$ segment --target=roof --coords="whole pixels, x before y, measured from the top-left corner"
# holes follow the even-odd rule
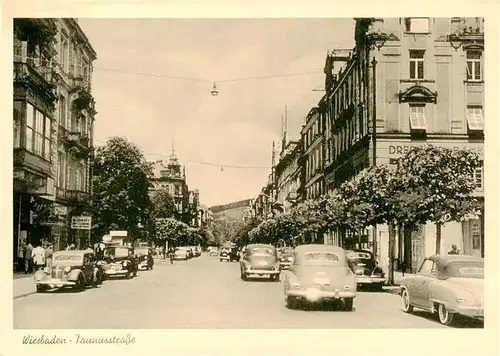
[[[93,253],[93,251],[87,250],[63,250],[55,252],[54,251],[54,255],[65,254],[65,255],[69,254],[74,255],[81,255],[85,253]]]
[[[337,252],[337,253],[341,252],[345,252],[345,250],[340,247],[335,246],[331,245],[321,244],[309,244],[305,245],[301,245],[297,246],[294,250],[295,253],[303,253],[321,251]]]
[[[473,256],[463,255],[434,255],[427,258],[435,262],[439,265],[443,267],[453,262],[482,262],[485,260],[482,258]]]
[[[249,244],[251,245],[247,245],[246,248],[267,248],[271,247],[273,248],[275,247],[269,244]]]

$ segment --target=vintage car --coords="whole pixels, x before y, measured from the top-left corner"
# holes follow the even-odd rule
[[[220,262],[224,261],[228,261],[230,262],[235,261],[239,261],[240,257],[236,246],[229,246],[231,247],[226,246],[221,249],[219,253],[219,258]]]
[[[329,245],[312,244],[308,245],[300,245],[294,249],[292,265],[289,270],[284,273],[284,290],[286,306],[291,309],[297,308],[302,302],[313,303],[330,300],[335,301],[343,301],[345,309],[349,311],[353,309],[353,302],[357,292],[357,285],[355,275],[349,267],[346,252],[342,248]]]
[[[453,323],[456,314],[480,320],[484,320],[484,260],[478,257],[459,255],[434,255],[424,260],[419,269],[415,274],[405,276],[400,285],[403,311],[410,313],[416,308],[423,309],[436,314],[442,324],[449,325]]]
[[[289,269],[292,263],[293,259],[293,248],[282,248],[279,252],[278,257],[279,255],[280,268],[283,270]]]
[[[149,247],[136,247],[135,249],[135,253],[138,265],[138,270],[152,270],[153,268],[154,262],[152,253],[152,249]]]
[[[189,251],[187,247],[179,247],[175,249],[174,258],[174,260],[188,260],[189,258]]]
[[[356,276],[358,286],[364,285],[365,286],[370,286],[379,289],[386,283],[385,275],[381,267],[380,268],[372,252],[365,250],[347,250],[347,255],[349,266]]]
[[[280,273],[280,265],[278,260],[276,248],[274,246],[267,244],[251,244],[246,247],[244,254],[240,261],[240,278],[245,281],[249,278],[254,277],[263,277],[275,281],[279,281]]]
[[[137,272],[138,268],[137,264],[137,260],[134,255],[134,250],[132,247],[121,245],[115,246],[107,246],[104,250],[104,257],[99,263],[105,272],[105,273],[108,278],[113,277],[120,277],[131,278],[137,276]]]
[[[102,283],[103,277],[97,265],[97,261],[93,252],[86,250],[72,250],[68,251],[60,251],[53,253],[52,267],[46,267],[35,272],[34,278],[37,292],[43,292],[49,289],[67,287],[71,287],[77,290],[82,290],[89,286],[96,286]]]

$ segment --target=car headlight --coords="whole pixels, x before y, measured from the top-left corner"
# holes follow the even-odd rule
[[[123,261],[123,266],[126,267],[128,263],[128,261]]]
[[[64,269],[65,274],[66,273],[69,273],[71,271],[71,267],[70,266],[66,266]]]

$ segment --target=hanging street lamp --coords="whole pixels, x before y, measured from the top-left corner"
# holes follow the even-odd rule
[[[212,90],[210,92],[212,96],[217,96],[219,92],[218,92],[215,81],[213,84]]]

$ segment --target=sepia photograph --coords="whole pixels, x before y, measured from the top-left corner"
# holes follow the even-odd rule
[[[214,17],[62,16],[13,16],[7,37],[12,38],[13,151],[12,158],[12,205],[8,204],[12,244],[4,256],[5,269],[12,269],[12,296],[3,294],[12,306],[12,325],[4,326],[22,334],[19,344],[36,353],[35,345],[135,344],[142,330],[333,330],[355,329],[359,337],[384,328],[442,332],[484,332],[491,319],[485,289],[485,255],[495,258],[491,240],[485,241],[485,119],[492,114],[485,88],[487,71],[485,36],[488,21],[483,17],[334,17]],[[188,338],[171,342],[198,343]],[[10,285],[10,270],[2,282]]]

